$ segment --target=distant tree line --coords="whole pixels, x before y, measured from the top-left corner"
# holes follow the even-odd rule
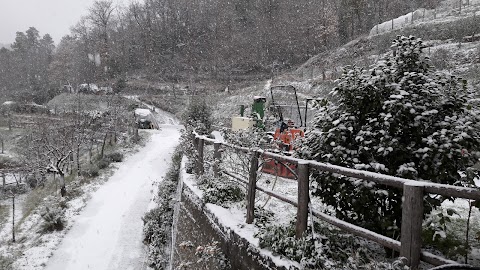
[[[31,27],[25,32],[17,32],[15,42],[11,45],[11,50],[4,48],[0,48],[0,94],[5,95],[20,101],[32,101],[43,102],[46,90],[50,89],[49,85],[48,68],[54,56],[54,43],[50,35],[47,34],[40,38],[39,31]]]
[[[22,94],[22,98],[32,98],[41,102],[49,97],[48,89],[59,89],[60,85],[118,80],[128,72],[139,70],[153,73],[165,80],[182,80],[190,76],[201,76],[221,80],[230,80],[233,75],[268,74],[275,71],[292,67],[325,50],[337,46],[369,31],[375,24],[408,12],[418,7],[432,7],[437,0],[295,0],[234,0],[230,1],[214,0],[146,0],[142,3],[135,2],[125,7],[116,7],[111,0],[95,1],[87,15],[71,28],[71,33],[63,38],[55,51],[49,34],[40,39],[37,29],[31,28],[24,33],[18,32],[12,50],[0,49],[0,90],[4,92],[14,90],[18,93],[36,93],[41,90],[43,95],[30,96]]]

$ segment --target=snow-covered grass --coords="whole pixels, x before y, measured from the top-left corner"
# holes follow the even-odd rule
[[[8,220],[9,215],[8,210],[9,212],[9,208],[5,205],[0,205],[0,228],[2,228]]]
[[[270,257],[277,266],[283,266],[287,269],[291,269],[288,267],[294,267],[299,268],[299,264],[282,257],[274,255],[270,250],[259,248],[259,240],[254,235],[260,230],[254,225],[245,223],[246,208],[244,207],[244,203],[235,204],[228,208],[209,203],[205,203],[205,210],[210,217],[221,225],[225,231],[230,230],[234,232],[241,237],[247,240],[251,245],[251,250],[257,250],[261,255]],[[203,204],[202,200],[204,193],[198,185],[194,175],[188,174],[185,171],[185,162],[182,163],[182,174],[181,178],[184,184],[196,198],[192,199],[199,204]]]
[[[7,206],[8,211],[6,224],[0,224],[0,256],[13,258],[15,269],[42,269],[55,248],[58,245],[65,234],[72,227],[74,218],[85,206],[90,198],[90,194],[101,186],[115,170],[117,166],[111,166],[106,169],[100,171],[100,175],[94,179],[71,176],[67,177],[67,197],[61,199],[58,190],[57,183],[51,179],[47,181],[43,187],[39,187],[24,195],[17,196],[16,200],[15,223],[16,243],[11,243],[11,221],[12,221],[10,200],[1,203]],[[43,219],[41,215],[45,211],[45,207],[51,207],[55,205],[60,206],[64,211],[62,218],[64,225],[64,230],[47,233],[42,232]],[[124,145],[122,150],[128,155],[134,153],[138,148],[132,145]],[[142,134],[145,138],[149,136],[149,133]]]
[[[425,246],[429,249],[435,252],[441,251],[446,256],[453,260],[457,260],[460,262],[464,262],[465,243],[467,234],[467,223],[469,212],[469,201],[464,199],[456,199],[453,201],[448,200],[443,202],[440,208],[432,212],[424,221],[424,233],[431,238],[425,238]],[[480,224],[480,211],[477,207],[472,207],[470,221],[470,228],[468,240],[471,250],[467,252],[468,256],[468,264],[480,266],[480,227],[477,225]],[[448,220],[444,226],[441,224],[441,220],[446,217]]]

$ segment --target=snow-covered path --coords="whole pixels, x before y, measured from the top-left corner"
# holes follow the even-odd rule
[[[180,127],[164,125],[160,131],[152,131],[151,139],[144,148],[126,160],[109,180],[109,181],[94,193],[86,208],[74,221],[75,223],[49,261],[45,269],[50,270],[84,270],[89,269],[100,270],[115,269],[130,270],[145,269],[145,254],[142,242],[142,232],[143,224],[142,217],[146,211],[152,196],[152,183],[161,181],[167,170],[173,150],[178,143]]]

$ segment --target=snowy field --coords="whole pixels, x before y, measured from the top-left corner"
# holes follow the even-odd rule
[[[60,202],[65,205],[64,223],[66,227],[62,230],[44,234],[39,233],[42,220],[40,207],[37,207],[22,220],[26,195],[17,196],[16,201],[15,219],[16,223],[16,243],[11,242],[12,217],[10,201],[2,201],[3,205],[8,206],[6,221],[0,229],[0,255],[14,260],[13,268],[17,270],[64,269],[146,269],[145,260],[145,252],[142,240],[143,223],[141,219],[151,203],[158,183],[162,180],[171,159],[171,155],[178,142],[182,126],[178,125],[179,121],[172,115],[151,107],[152,114],[161,125],[159,130],[145,130],[142,137],[147,137],[149,141],[137,152],[129,155],[123,162],[115,164],[90,183],[82,184],[74,181],[66,188],[75,194],[74,198],[67,201],[60,199],[58,194],[47,196],[43,204],[48,205]],[[9,183],[13,179],[8,178]]]

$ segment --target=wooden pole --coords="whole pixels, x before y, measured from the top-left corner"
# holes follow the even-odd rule
[[[257,172],[258,168],[258,161],[260,156],[259,152],[255,151],[252,155],[250,165],[249,176],[249,180],[247,196],[247,212],[246,223],[248,224],[252,224],[254,220],[255,195],[256,191]]]
[[[197,151],[198,153],[196,171],[197,175],[202,175],[204,172],[204,162],[203,158],[204,154],[204,139],[200,138],[199,137],[198,142]]]
[[[308,162],[302,161],[298,163],[298,181],[297,179],[298,187],[298,205],[297,209],[296,232],[296,237],[297,239],[302,237],[307,228],[308,214],[309,192],[309,167]]]
[[[214,177],[219,177],[220,173],[220,166],[221,154],[220,150],[221,144],[220,142],[215,142],[214,145],[214,166],[213,164]]]
[[[417,270],[419,266],[422,242],[421,238],[423,217],[423,203],[424,187],[422,183],[405,183],[403,193],[402,215],[401,236],[401,247],[400,256],[407,258],[411,270]]]
[[[13,242],[17,241],[15,239],[15,195],[12,191],[12,240]]]

